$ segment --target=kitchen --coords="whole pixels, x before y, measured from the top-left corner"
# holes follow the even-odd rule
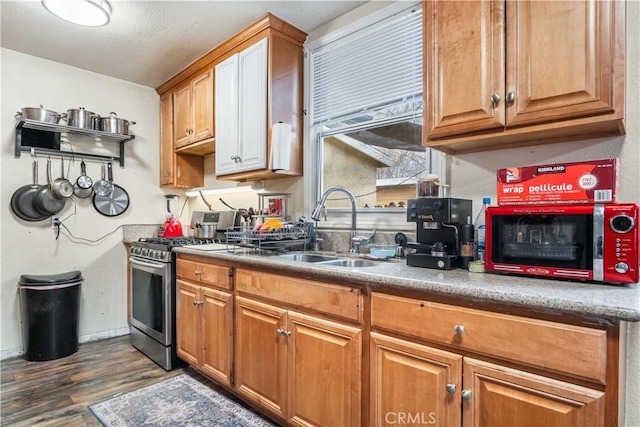
[[[137,138],[127,144],[127,162],[124,168],[114,168],[115,182],[127,188],[133,198],[130,210],[121,220],[103,218],[93,211],[90,203],[78,202],[76,215],[71,216],[64,223],[76,237],[96,240],[124,224],[158,224],[164,219],[163,190],[158,187],[159,165],[159,101],[155,89],[2,48],[2,139],[5,148],[2,155],[2,192],[3,206],[8,206],[11,193],[30,179],[29,156],[25,154],[19,159],[13,157],[13,143],[15,136],[15,111],[21,107],[42,105],[61,110],[84,105],[102,113],[117,111],[119,115],[137,121],[133,130]],[[0,211],[2,227],[2,359],[19,355],[21,348],[19,305],[16,290],[16,281],[20,274],[80,269],[86,279],[82,292],[80,339],[85,342],[127,334],[129,329],[126,320],[126,255],[120,230],[95,244],[71,239],[62,234],[57,241],[49,223],[34,225],[16,220],[7,208]],[[457,155],[452,157],[451,187],[456,197],[471,198],[477,208],[482,197],[493,194],[495,187],[495,171],[501,167],[523,164],[541,164],[560,161],[616,157],[621,161],[620,200],[638,203],[637,184],[640,180],[638,171],[640,127],[638,104],[640,85],[638,81],[639,53],[637,28],[627,24],[625,136],[565,142],[556,144]],[[638,424],[638,378],[630,374],[627,385],[627,425]],[[301,194],[301,179],[289,178],[267,183],[268,190]],[[637,322],[629,324],[629,349],[638,348],[639,333]],[[638,3],[626,2],[627,23],[638,21]],[[629,351],[627,363],[628,372],[638,372],[638,353]],[[292,212],[309,215],[300,197],[292,203]],[[96,178],[100,173],[95,162],[89,165],[89,173]],[[224,199],[233,205],[240,205],[245,202],[225,195]],[[189,209],[203,209],[197,200],[189,199]],[[104,271],[114,272],[112,277],[105,277]],[[349,15],[336,22],[343,22],[354,16]],[[215,202],[214,209],[225,209]],[[214,178],[207,175],[207,185]]]

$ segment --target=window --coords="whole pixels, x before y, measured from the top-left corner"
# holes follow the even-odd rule
[[[415,185],[417,176],[425,172],[441,172],[442,155],[422,147],[423,78],[422,55],[422,11],[419,3],[407,8],[404,3],[401,10],[395,10],[361,28],[309,49],[309,87],[310,133],[313,143],[312,156],[321,162],[310,162],[306,175],[311,175],[312,205],[330,187],[343,186],[356,196],[357,205],[362,213],[366,207],[372,213],[396,214],[406,224],[405,207],[407,199],[415,197]],[[350,201],[339,193],[334,193],[326,204],[328,209],[341,210],[350,209]]]

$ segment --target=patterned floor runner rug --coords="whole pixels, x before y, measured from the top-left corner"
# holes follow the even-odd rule
[[[140,389],[122,394],[100,403],[89,406],[90,410],[103,425],[109,427],[192,426],[209,426],[232,427],[240,426],[255,427],[270,427],[274,426],[263,418],[215,391],[186,374],[177,376]]]

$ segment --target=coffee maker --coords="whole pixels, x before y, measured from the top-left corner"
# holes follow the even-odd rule
[[[460,246],[460,228],[472,214],[472,200],[453,198],[418,198],[407,200],[407,222],[416,222],[416,242],[411,242],[407,244],[407,249],[415,249],[415,253],[408,253],[407,258],[407,264],[412,266],[448,270],[461,267]]]

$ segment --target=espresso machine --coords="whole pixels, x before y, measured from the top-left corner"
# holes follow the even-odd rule
[[[461,267],[460,246],[460,228],[472,214],[472,200],[453,198],[418,198],[407,200],[407,222],[416,222],[416,242],[408,242],[407,249],[415,249],[415,253],[408,253],[407,258],[407,264],[412,266],[448,270]]]

